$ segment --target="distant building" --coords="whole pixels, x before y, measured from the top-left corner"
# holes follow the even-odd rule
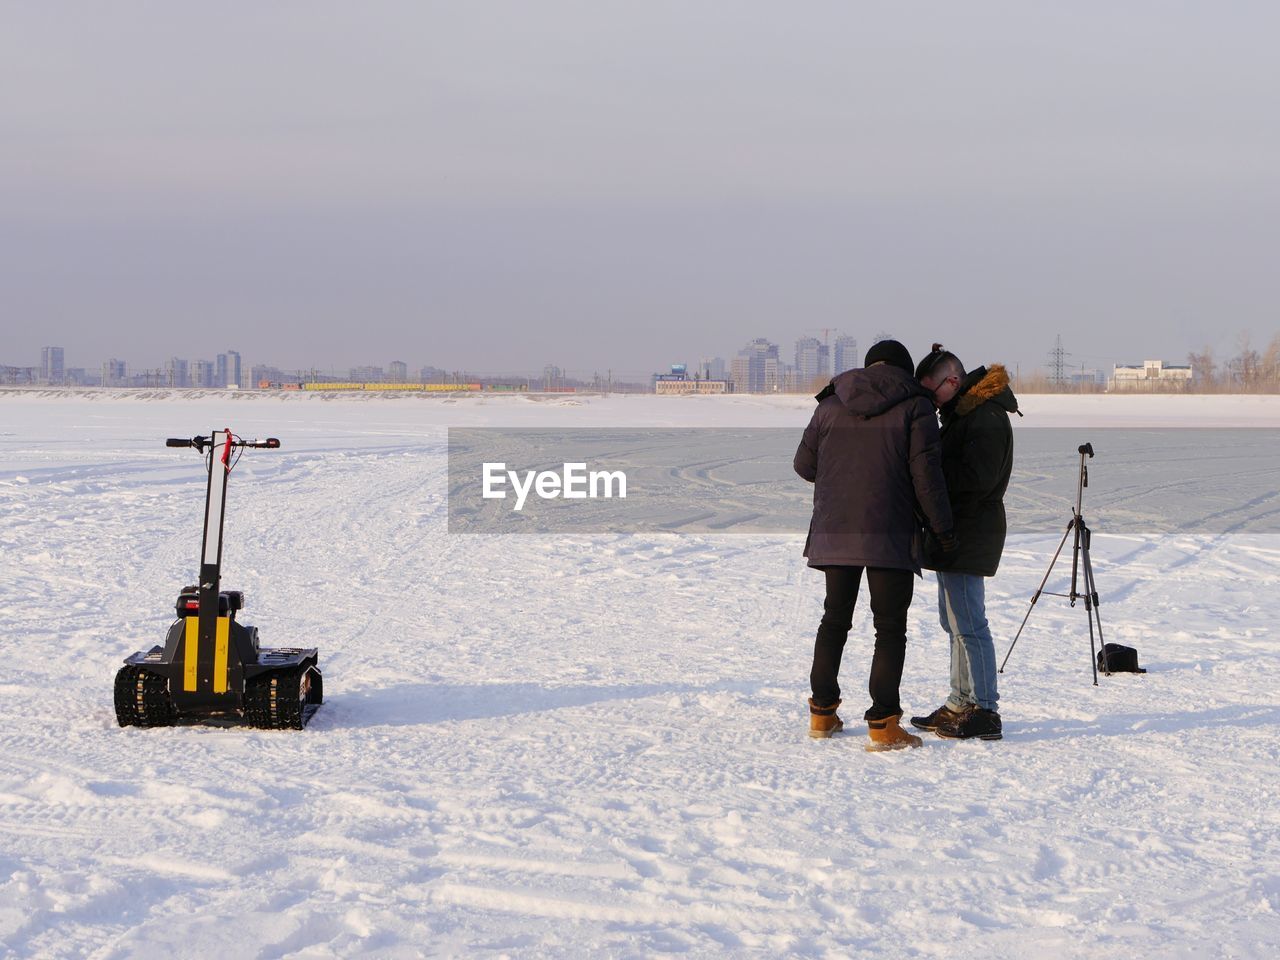
[[[399,361],[393,361],[389,364],[388,371],[388,380],[392,383],[403,383],[407,382],[408,376],[408,368],[406,363]]]
[[[723,394],[732,392],[732,385],[729,381],[722,379],[694,379],[672,380],[660,375],[653,385],[655,393],[661,395],[690,395]]]
[[[125,385],[137,388],[153,388],[165,386],[168,381],[168,373],[166,369],[158,368],[139,371],[135,371],[129,375]]]
[[[295,374],[288,374],[276,367],[265,364],[256,364],[251,369],[251,387],[260,388],[263,383],[283,383],[287,382],[298,383],[299,377]]]
[[[53,384],[60,384],[65,380],[64,357],[64,348],[55,346],[42,347],[41,380],[46,383]]]
[[[797,340],[795,347],[795,375],[798,389],[808,389],[831,379],[831,370],[829,348],[826,344],[813,337],[805,337]]]
[[[64,382],[69,385],[78,386],[90,386],[88,374],[86,368],[67,368],[65,371]]]
[[[1172,392],[1186,389],[1192,381],[1193,375],[1192,365],[1165,364],[1162,360],[1146,360],[1140,365],[1115,365],[1112,378],[1112,388],[1117,391],[1138,392]]]
[[[127,385],[127,374],[125,361],[116,359],[109,359],[102,364],[101,383],[102,387],[119,387]]]
[[[184,387],[189,386],[188,363],[185,359],[174,357],[165,364],[165,385],[172,387]]]
[[[717,379],[703,378],[698,370],[693,377],[689,376],[686,364],[671,364],[670,373],[653,375],[653,388],[656,395],[719,394],[732,392],[732,386],[729,381],[722,378]]]
[[[544,368],[542,380],[542,386],[544,390],[551,391],[564,389],[566,385],[566,379],[563,370],[557,366],[548,363]]]
[[[241,355],[235,351],[228,351],[217,355],[214,379],[214,386],[221,388],[228,387],[236,388],[243,386],[242,379],[242,368]]]
[[[857,346],[857,341],[854,337],[845,335],[837,338],[833,346],[833,374],[837,375],[847,370],[856,368],[859,362]]]
[[[350,368],[349,375],[350,382],[382,382],[386,379],[383,368],[374,366],[361,366],[359,367]]]
[[[779,367],[778,346],[763,338],[756,338],[746,345],[731,362],[731,376],[734,392],[760,393],[767,392],[778,392],[781,386],[782,371]]]
[[[1087,370],[1073,371],[1069,377],[1069,382],[1074,386],[1104,386],[1106,383],[1106,373],[1102,370],[1097,369],[1093,370]]]
[[[203,388],[210,388],[214,387],[215,366],[210,360],[198,359],[190,362],[189,367],[189,382],[192,387]]]
[[[35,383],[37,379],[37,367],[21,367],[6,365],[0,365],[0,384],[7,385],[29,385]]]
[[[764,375],[763,392],[768,393],[777,393],[782,391],[786,385],[787,374],[790,368],[775,357],[769,357],[764,360]]]
[[[697,367],[703,380],[709,380],[726,379],[726,365],[724,359],[720,357],[708,357],[700,360]]]

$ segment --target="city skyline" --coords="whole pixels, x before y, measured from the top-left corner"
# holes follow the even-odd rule
[[[856,331],[846,327],[806,328],[790,338],[742,332],[740,345],[720,343],[711,350],[674,349],[649,366],[621,355],[580,366],[560,362],[560,355],[571,351],[550,352],[547,356],[532,356],[519,366],[502,366],[484,359],[488,351],[478,349],[463,363],[432,362],[407,349],[395,350],[380,358],[366,348],[324,363],[307,362],[291,357],[253,355],[253,362],[292,372],[309,371],[323,373],[367,367],[389,368],[395,362],[405,363],[411,372],[429,368],[446,371],[465,371],[503,376],[536,376],[550,362],[576,375],[604,374],[608,371],[645,376],[667,369],[671,364],[686,363],[693,370],[702,359],[720,358],[726,365],[752,339],[763,339],[781,346],[784,362],[794,366],[792,346],[806,340],[815,340],[826,348],[827,363],[834,373],[840,339],[849,339],[865,349],[882,337],[891,336],[904,342],[914,358],[924,357],[933,341],[914,343],[895,331],[879,328]],[[1169,342],[1158,338],[1144,342],[1136,352],[1123,353],[1108,344],[1055,334],[1027,363],[998,354],[986,357],[966,347],[964,334],[944,342],[972,366],[996,361],[1031,374],[1052,374],[1055,368],[1055,347],[1061,343],[1067,370],[1100,370],[1156,358],[1176,365],[1207,348],[1218,359],[1237,355],[1246,341],[1254,350],[1262,350],[1280,331],[1279,320],[1273,329],[1257,332],[1245,329],[1220,331],[1217,336],[1190,340],[1193,345],[1184,352],[1167,349]],[[131,371],[161,371],[177,354],[172,350],[153,350],[138,361],[121,349],[94,357],[90,347],[64,340],[65,368],[93,370],[114,359],[127,362]],[[15,346],[20,337],[7,337],[0,365],[41,369],[48,331],[35,339],[34,357],[20,356]],[[190,351],[182,359],[190,361],[207,360],[215,365],[219,351]]]
[[[838,329],[825,328],[821,339],[806,333],[794,341],[794,349],[758,336],[737,349],[691,361],[687,357],[648,371],[618,365],[576,370],[549,363],[516,370],[499,370],[475,364],[450,369],[430,364],[419,365],[396,359],[380,364],[335,365],[329,368],[301,367],[255,360],[245,364],[238,350],[219,352],[214,359],[172,356],[159,365],[139,365],[122,356],[87,364],[66,363],[64,346],[42,346],[39,365],[6,364],[0,356],[0,370],[6,383],[45,383],[112,387],[135,386],[221,387],[233,384],[252,389],[261,381],[305,380],[402,383],[453,382],[465,374],[468,379],[546,381],[586,384],[618,383],[632,386],[653,380],[683,378],[726,379],[747,392],[802,391],[860,363],[864,350],[892,333],[882,331],[865,341],[860,351],[858,338]],[[1106,364],[1076,363],[1059,336],[1048,355],[1048,363],[1026,370],[1027,375],[1060,383],[1103,380],[1123,369],[1142,370],[1154,362],[1166,369],[1191,368],[1191,360],[1227,371],[1233,364],[1243,369],[1256,362],[1272,364],[1280,347],[1279,332],[1266,341],[1238,342],[1239,354],[1191,353],[1187,358],[1145,357]],[[1011,372],[1017,378],[1023,372],[1014,367]]]
[[[754,338],[743,347],[722,351],[714,355],[672,361],[648,372],[622,363],[576,369],[536,363],[520,370],[499,370],[476,363],[450,368],[395,359],[379,364],[339,364],[324,368],[258,360],[245,368],[262,366],[291,373],[313,373],[330,376],[346,370],[352,380],[407,381],[456,371],[497,376],[517,375],[536,378],[549,365],[573,377],[614,373],[641,380],[678,365],[687,367],[691,376],[728,376],[733,359],[756,343],[770,343],[780,370],[794,370],[796,378],[806,382],[830,376],[860,364],[859,338],[830,327],[827,341],[806,334],[795,340],[794,364],[786,359],[792,355],[788,346],[765,337]],[[232,350],[218,353],[213,359],[193,355],[185,357],[172,356],[159,363],[139,363],[116,355],[100,361],[77,362],[74,352],[71,364],[64,361],[66,348],[61,346],[42,346],[40,365],[9,363],[0,355],[0,365],[37,371],[39,380],[57,382],[62,379],[62,370],[79,371],[90,381],[98,379],[99,368],[103,386],[121,386],[124,379],[147,375],[177,386],[223,386],[232,381],[250,387],[248,374],[228,373],[229,357],[232,371],[241,370],[242,353]],[[56,366],[51,373],[50,356],[56,356]],[[866,340],[867,346],[887,334]],[[801,350],[809,351],[802,360]]]

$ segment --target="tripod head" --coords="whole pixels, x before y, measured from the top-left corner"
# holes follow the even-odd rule
[[[1086,463],[1086,458],[1094,458],[1094,451],[1091,443],[1084,443],[1077,448],[1080,456],[1080,462],[1075,513],[1077,517],[1081,516],[1082,510],[1082,490],[1088,486],[1088,469]]]

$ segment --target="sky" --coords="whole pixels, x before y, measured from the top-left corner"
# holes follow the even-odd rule
[[[918,358],[939,340],[968,361],[1043,368],[1059,335],[1074,368],[1159,358],[1178,363],[1207,344],[1222,358],[1280,333],[1280,57],[1280,8],[1268,3],[831,2],[542,0],[535,2],[196,2],[0,3],[0,364],[38,365],[41,345],[64,345],[68,367],[120,357],[139,369],[236,348],[247,362],[329,370],[394,361],[476,371],[648,372],[735,352],[754,336],[771,338],[790,361],[798,336],[898,336]]]

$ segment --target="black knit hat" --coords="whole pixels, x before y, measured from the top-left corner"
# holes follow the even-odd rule
[[[909,352],[903,344],[895,340],[887,339],[875,343],[867,352],[865,359],[865,366],[869,367],[878,362],[885,361],[904,370],[909,376],[913,371],[913,361]]]

